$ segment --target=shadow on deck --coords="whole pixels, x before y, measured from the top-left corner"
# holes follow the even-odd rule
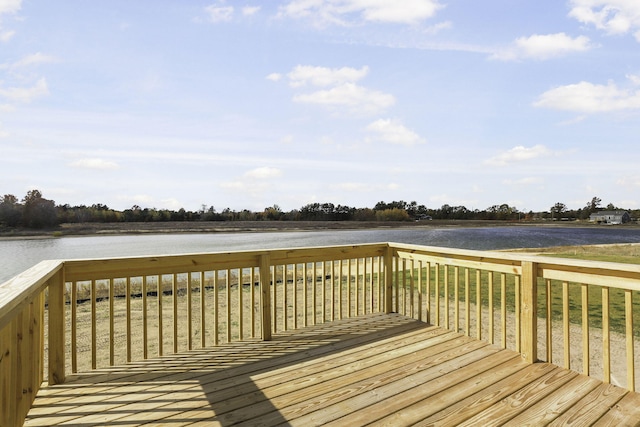
[[[145,424],[177,426],[182,425],[333,425],[350,426],[367,425],[496,425],[511,424],[634,425],[640,422],[640,395],[546,363],[526,364],[517,353],[398,315],[375,314],[277,334],[272,341],[252,341],[187,352],[70,377],[65,384],[42,388],[24,425],[37,426],[67,424],[77,426],[102,425],[124,426]]]

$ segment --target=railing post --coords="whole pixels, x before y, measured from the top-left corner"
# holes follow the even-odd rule
[[[48,350],[49,376],[48,380],[50,385],[59,384],[64,383],[66,378],[65,371],[65,289],[64,266],[48,281],[48,302],[49,316],[48,320],[49,332],[49,346]]]
[[[388,314],[393,312],[393,248],[388,245],[385,250],[384,260],[385,282],[385,295],[384,293],[385,301],[385,306],[384,304],[385,312]]]
[[[261,311],[260,316],[262,336],[262,340],[266,341],[271,340],[272,336],[271,313],[271,284],[270,261],[269,254],[262,254],[259,259],[260,277],[260,297]]]
[[[529,363],[533,363],[537,361],[537,264],[529,261],[522,261],[522,278],[521,282],[522,288],[522,300],[520,316],[521,316],[521,354],[524,360]]]

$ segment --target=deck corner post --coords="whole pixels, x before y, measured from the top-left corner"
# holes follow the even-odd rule
[[[389,245],[385,248],[384,261],[384,269],[385,277],[384,281],[385,287],[384,299],[385,297],[384,309],[386,314],[393,313],[393,259],[394,261],[393,252],[394,254],[393,248]]]
[[[50,385],[65,383],[66,378],[65,369],[65,349],[66,345],[65,338],[66,321],[65,316],[65,281],[64,266],[49,280],[48,287],[48,307],[49,313],[48,326],[49,330],[48,335],[49,344],[48,351],[48,356],[49,370],[48,381]]]
[[[522,278],[521,282],[522,290],[522,300],[520,316],[521,316],[521,354],[524,360],[528,363],[535,363],[537,360],[537,264],[530,261],[522,261]]]
[[[268,253],[259,255],[260,295],[261,318],[260,316],[262,340],[267,341],[272,340],[272,328],[271,319],[272,315],[271,310],[271,288],[270,257]]]

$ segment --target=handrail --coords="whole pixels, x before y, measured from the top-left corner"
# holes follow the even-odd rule
[[[518,351],[526,361],[547,360],[635,391],[635,336],[633,327],[634,293],[640,292],[640,266],[614,263],[573,260],[514,253],[466,250],[391,243],[198,254],[44,261],[0,286],[0,425],[21,425],[45,376],[51,384],[64,382],[67,374],[235,340],[271,339],[272,333],[372,312],[396,312]],[[624,355],[625,362],[619,367],[615,362],[615,351]],[[594,358],[594,353],[601,353],[601,362]]]

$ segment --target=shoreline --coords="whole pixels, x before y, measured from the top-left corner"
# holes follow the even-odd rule
[[[66,223],[54,228],[41,230],[23,229],[16,229],[8,231],[0,231],[0,240],[48,239],[52,238],[86,236],[115,235],[183,234],[196,233],[243,233],[301,231],[359,230],[374,229],[422,229],[458,227],[463,228],[488,227],[570,227],[575,228],[608,227],[588,222],[577,221],[571,222],[471,220],[432,220],[426,221],[385,222],[371,221],[234,221],[160,222],[102,223]],[[617,227],[632,228],[640,228],[639,224],[633,223],[615,226]]]

